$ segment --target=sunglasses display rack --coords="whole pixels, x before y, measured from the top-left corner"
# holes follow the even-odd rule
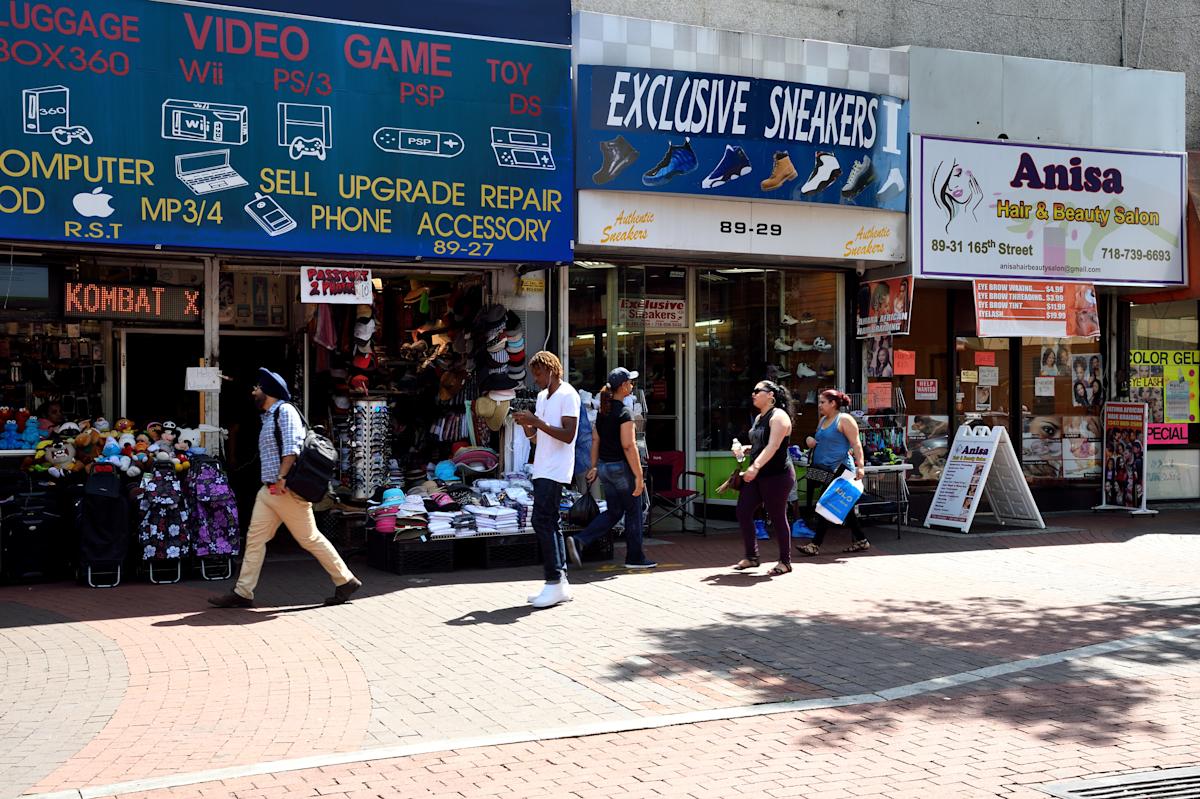
[[[389,477],[390,443],[390,412],[386,400],[359,400],[354,403],[350,417],[351,451],[350,456],[351,478],[351,488],[356,499],[368,499],[387,483]]]

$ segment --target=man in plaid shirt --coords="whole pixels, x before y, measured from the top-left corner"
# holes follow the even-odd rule
[[[362,584],[350,571],[336,550],[317,528],[311,504],[287,489],[287,474],[294,465],[304,440],[305,430],[299,411],[290,403],[290,393],[281,376],[262,367],[251,396],[262,414],[259,442],[262,486],[257,494],[247,535],[245,551],[237,584],[231,593],[208,598],[210,605],[223,608],[253,606],[254,590],[258,582],[267,544],[274,536],[280,524],[284,524],[298,543],[315,557],[330,576],[335,586],[334,594],[324,601],[326,605],[343,604]],[[279,438],[275,436],[278,421]]]

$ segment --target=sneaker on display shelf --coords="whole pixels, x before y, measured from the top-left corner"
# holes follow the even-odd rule
[[[812,349],[820,351],[828,351],[832,349],[832,345],[826,341],[824,337],[819,336],[814,339],[812,346]]]
[[[795,370],[795,374],[799,377],[805,378],[808,377],[813,377],[817,376],[817,372],[811,368],[808,364],[800,363]]]
[[[781,324],[788,326],[797,324],[799,320],[791,316],[785,312],[782,315],[781,320]]]
[[[789,352],[793,350],[793,346],[787,342],[781,337],[777,337],[774,342],[774,347],[777,352]]]
[[[797,339],[792,346],[793,351],[810,351],[814,349],[813,345],[808,344],[801,340]]]

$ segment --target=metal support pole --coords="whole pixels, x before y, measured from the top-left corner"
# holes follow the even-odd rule
[[[207,366],[220,368],[219,325],[220,304],[219,279],[220,261],[213,257],[204,257],[204,356]],[[220,390],[209,392],[204,406],[202,423],[220,428]],[[205,447],[212,451],[219,447],[219,434],[205,434]],[[215,440],[209,440],[209,436],[215,436]]]

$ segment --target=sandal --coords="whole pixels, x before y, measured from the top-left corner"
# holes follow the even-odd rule
[[[761,564],[759,558],[744,558],[732,566],[733,570],[742,571],[754,568],[758,568]]]
[[[844,553],[858,552],[868,550],[870,547],[870,542],[864,539],[862,540],[854,542],[843,550]]]
[[[767,573],[771,576],[778,576],[792,572],[792,567],[790,563],[785,563],[781,561]]]
[[[797,547],[797,551],[801,554],[807,556],[816,556],[820,554],[820,550],[818,546],[811,542]]]

